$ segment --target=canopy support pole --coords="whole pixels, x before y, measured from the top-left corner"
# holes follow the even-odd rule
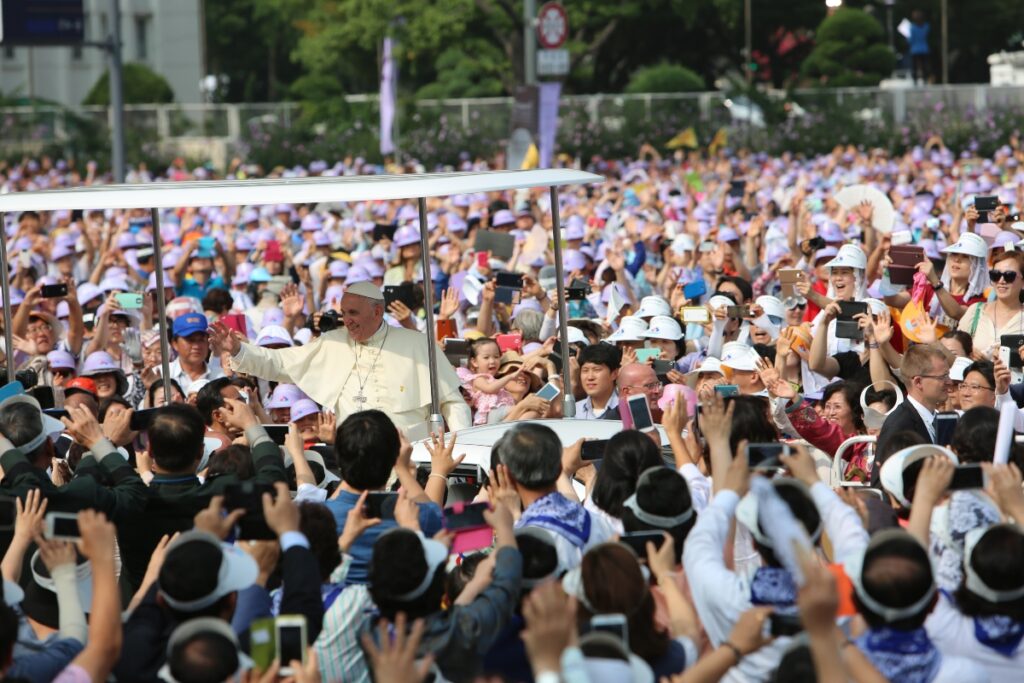
[[[5,351],[5,362],[7,378],[7,383],[15,382],[15,361],[13,345],[12,315],[10,301],[10,287],[7,248],[7,241],[5,215],[0,212],[0,280],[0,286],[2,290]]]
[[[165,285],[164,278],[165,274],[162,259],[162,241],[160,227],[159,211],[154,207],[151,211],[151,216],[153,227],[153,240],[156,288],[156,298],[158,319],[156,325],[160,338],[162,378],[165,405],[169,405],[171,401],[170,370],[170,354],[166,316]]]
[[[423,277],[424,303],[426,318],[426,332],[431,395],[430,418],[430,433],[442,432],[444,424],[440,409],[438,382],[436,330],[433,308],[434,304],[433,286],[430,268],[426,199],[421,196],[418,200],[421,255],[421,264]]]
[[[570,367],[570,356],[567,329],[568,312],[566,298],[561,241],[558,188],[552,185],[549,189],[552,219],[554,255],[555,259],[557,297],[559,328],[559,350],[562,358],[563,404],[563,417],[575,417],[575,401],[572,390]]]

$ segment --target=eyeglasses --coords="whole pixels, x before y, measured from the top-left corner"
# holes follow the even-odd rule
[[[28,334],[33,335],[50,331],[50,327],[47,325],[34,325],[28,327],[27,330]]]
[[[978,384],[970,384],[962,383],[960,386],[960,390],[963,391],[975,392],[980,391],[995,391],[992,387],[985,386]]]
[[[942,375],[929,375],[925,374],[919,375],[917,377],[934,379],[942,382],[947,383],[952,381],[950,377],[949,373]]]
[[[645,391],[655,391],[663,389],[663,383],[659,381],[660,382],[653,382],[642,385],[628,385],[622,388],[637,389],[642,389]]]
[[[1005,281],[1008,284],[1015,282],[1018,276],[1017,271],[1002,271],[993,269],[989,271],[990,280],[993,282],[997,282],[1001,280]]]

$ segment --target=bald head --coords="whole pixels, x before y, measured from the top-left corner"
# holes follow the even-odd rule
[[[627,398],[633,395],[644,394],[648,396],[649,402],[653,405],[661,393],[661,387],[657,376],[652,367],[646,364],[630,363],[620,369],[617,381],[620,399]]]

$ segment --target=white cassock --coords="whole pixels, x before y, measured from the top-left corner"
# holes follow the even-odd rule
[[[431,398],[426,334],[383,323],[370,339],[361,343],[351,339],[346,329],[339,328],[314,339],[307,345],[281,349],[267,349],[245,343],[231,361],[236,371],[271,381],[293,383],[319,404],[333,408],[340,421],[352,413],[368,409],[378,409],[387,414],[399,428],[408,433],[411,428],[421,431],[428,426]],[[459,378],[451,366],[442,355],[438,364],[438,389],[441,412],[450,430],[457,431],[471,426],[471,412],[461,394]]]

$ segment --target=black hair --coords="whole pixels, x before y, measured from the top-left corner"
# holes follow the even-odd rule
[[[751,284],[746,280],[740,277],[726,275],[721,277],[716,284],[715,294],[719,294],[722,283],[731,283],[740,291],[744,298],[744,302],[749,302],[753,300],[753,290]]]
[[[600,469],[597,473],[591,497],[596,506],[613,517],[620,518],[623,511],[623,503],[635,490],[640,475],[648,468],[665,466],[660,451],[649,436],[636,430],[624,430],[614,435],[607,443]]]
[[[612,344],[598,343],[583,348],[579,353],[577,360],[580,367],[587,363],[607,366],[611,372],[617,370],[621,367],[622,357],[622,350]]]
[[[482,337],[477,339],[469,340],[466,345],[468,357],[470,359],[475,359],[479,349],[491,344],[499,348],[499,356],[501,355],[501,351],[496,339],[489,337]]]
[[[333,514],[324,504],[305,502],[298,506],[300,514],[300,531],[305,535],[309,542],[311,551],[317,561],[321,582],[325,584],[329,581],[331,574],[341,563],[342,559],[338,544],[338,532]]]
[[[538,580],[551,576],[557,569],[559,560],[556,548],[552,542],[548,542],[529,534],[519,534],[517,538],[517,544],[523,559],[523,579],[528,580]]]
[[[199,632],[170,650],[167,661],[171,674],[175,680],[193,683],[220,683],[233,677],[239,666],[239,657],[237,645],[222,634],[214,632]]]
[[[148,405],[153,406],[155,402],[155,397],[158,391],[163,391],[163,380],[157,380],[150,385],[147,390],[148,401]],[[173,379],[169,379],[169,383],[172,389],[175,390],[184,398],[185,394],[178,382]]]
[[[887,410],[891,410],[895,407],[897,398],[895,391],[891,389],[877,390],[872,385],[868,389],[865,396],[865,402],[868,406],[881,401],[887,408]]]
[[[821,517],[816,505],[804,487],[797,485],[793,485],[793,480],[780,479],[774,484],[774,489],[778,495],[786,504],[798,522],[802,524],[809,537],[815,538],[814,533],[820,530],[821,522]],[[762,544],[755,539],[753,545],[767,565],[776,567],[781,566],[772,548]],[[759,530],[764,534],[764,530],[758,522]],[[820,540],[820,535],[816,538]]]
[[[226,288],[216,287],[211,289],[203,296],[201,305],[204,311],[210,311],[219,315],[229,312],[232,308],[234,304],[233,298]]]
[[[964,370],[963,375],[965,381],[968,374],[973,372],[977,372],[983,376],[988,384],[990,389],[995,389],[996,385],[994,374],[994,365],[992,361],[986,360],[976,360]]]
[[[526,489],[537,491],[554,486],[562,472],[561,462],[562,448],[559,438],[551,428],[538,424],[526,422],[519,422],[500,437],[492,447],[492,462],[496,454],[500,463],[504,464],[513,478]]]
[[[794,640],[795,645],[786,650],[779,661],[778,666],[770,679],[771,683],[817,683],[817,677],[813,659],[808,645]]]
[[[950,446],[957,456],[961,464],[993,461],[996,441],[996,434],[1000,417],[999,411],[994,408],[985,406],[977,406],[964,412],[958,420],[951,439]]]
[[[218,450],[211,454],[207,464],[207,480],[224,475],[233,474],[240,480],[247,480],[255,477],[255,470],[252,459],[251,450],[248,446],[240,444],[232,444],[226,448]]]
[[[107,413],[111,405],[117,404],[129,409],[133,408],[132,404],[122,396],[115,394],[114,395],[100,400],[99,405],[98,422],[103,423],[106,419]]]
[[[971,335],[962,330],[955,329],[947,331],[940,339],[954,339],[961,344],[967,356],[970,357],[973,352],[973,339]]]
[[[203,420],[198,411],[190,405],[181,403],[173,403],[162,407],[157,413],[146,433],[150,449],[150,456],[162,470],[174,473],[193,471],[203,455],[205,427]]]
[[[445,579],[445,592],[447,604],[452,606],[474,576],[478,566],[488,555],[484,553],[476,552],[462,557],[461,562],[448,573]]]
[[[895,433],[885,441],[885,448],[879,448],[876,453],[876,457],[875,466],[880,467],[883,462],[897,452],[909,447],[929,443],[926,439],[915,431],[909,430],[902,430]]]
[[[860,396],[863,390],[863,386],[846,380],[839,380],[828,385],[823,389],[821,403],[823,406],[835,393],[841,393],[851,411],[854,428],[857,433],[864,433],[866,430],[863,419],[863,410],[860,403]]]
[[[230,378],[222,377],[210,381],[197,392],[196,397],[195,406],[207,427],[213,425],[213,412],[218,409],[223,408],[225,404],[225,400],[221,395],[221,390],[232,385]]]
[[[1010,525],[1000,524],[986,531],[975,547],[969,560],[971,568],[986,585],[996,590],[1015,590],[1022,586],[1020,568],[1024,562],[1024,534]],[[972,592],[966,585],[965,574],[955,596],[958,611],[966,617],[1005,616],[1016,622],[1024,621],[1024,597],[996,604]]]
[[[730,440],[730,446],[731,452],[735,453],[740,442],[745,439],[752,443],[771,443],[779,440],[780,435],[774,423],[769,416],[769,404],[766,397],[746,395],[726,397],[725,402],[727,408],[730,401],[735,403]]]
[[[776,350],[775,346],[763,344],[754,344],[752,348],[758,356],[768,360],[770,364],[774,365],[776,358]]]
[[[394,597],[406,594],[416,589],[424,579],[429,570],[419,537],[411,531],[399,528],[382,534],[374,544],[369,567],[369,592],[382,617],[393,621],[398,612],[404,612],[410,620],[426,617],[439,611],[444,594],[446,577],[443,564],[436,569],[430,585],[424,594],[410,601],[400,601]],[[402,558],[402,562],[396,562],[394,558]]]
[[[19,447],[38,437],[42,430],[42,415],[39,409],[29,403],[10,403],[0,410],[0,433],[15,446]],[[44,439],[42,443],[30,452],[24,452],[25,457],[30,461],[34,461],[47,446],[50,440]]]
[[[378,410],[367,410],[350,414],[338,428],[334,446],[341,478],[350,486],[359,491],[380,489],[385,486],[397,461],[400,448],[400,440],[397,428],[386,414]]]
[[[675,517],[693,508],[691,493],[685,479],[672,467],[657,467],[643,476],[636,489],[636,501],[641,510],[649,514],[664,517]],[[668,528],[658,527],[639,520],[631,509],[623,508],[621,518],[624,530],[628,532],[649,531],[667,531],[672,537],[675,545],[676,563],[680,564],[685,540],[697,520],[696,512],[686,521],[676,526]]]
[[[870,596],[883,605],[895,608],[907,607],[922,599],[935,584],[930,561],[924,548],[905,532],[892,532],[896,540],[872,549],[865,555],[860,584]],[[853,599],[858,611],[872,629],[887,627],[898,630],[910,631],[921,628],[934,603],[934,598],[916,614],[890,622],[869,609],[854,590]],[[907,537],[900,540],[899,535]]]
[[[158,590],[177,601],[188,602],[200,599],[213,593],[218,585],[220,567],[224,560],[223,553],[219,546],[205,541],[194,540],[179,545],[167,553],[157,579]],[[168,611],[180,622],[193,618],[205,616],[220,617],[229,601],[233,600],[233,593],[224,596],[208,607],[193,611],[179,610],[166,605]]]

